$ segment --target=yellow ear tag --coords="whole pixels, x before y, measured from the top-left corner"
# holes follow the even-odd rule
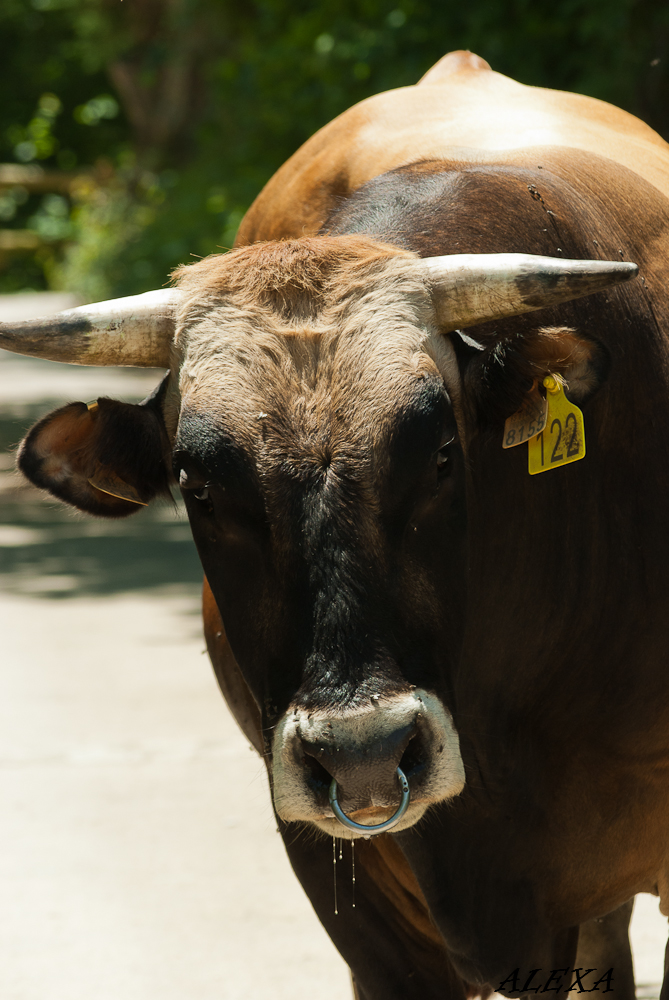
[[[543,380],[547,393],[548,414],[545,428],[528,442],[528,450],[529,474],[533,475],[577,461],[585,457],[586,451],[583,414],[579,408],[568,400],[560,383],[550,375]]]
[[[518,446],[539,433],[544,429],[547,417],[547,400],[540,394],[536,380],[531,389],[527,394],[521,408],[507,419],[504,427],[503,448],[507,449]]]

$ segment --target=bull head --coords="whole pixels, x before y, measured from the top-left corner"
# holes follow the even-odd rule
[[[456,353],[445,334],[577,299],[635,276],[634,263],[564,260],[518,254],[451,255],[423,259],[362,237],[325,237],[251,247],[185,268],[181,287],[70,310],[52,319],[0,325],[0,345],[10,351],[79,364],[171,367],[172,373],[156,396],[137,407],[102,399],[95,407],[72,403],[40,421],[23,442],[18,465],[33,482],[81,509],[102,516],[126,516],[167,488],[170,460],[184,495],[199,552],[246,686],[261,712],[278,813],[286,820],[310,820],[328,833],[343,834],[327,804],[328,783],[336,778],[345,810],[366,823],[384,818],[397,805],[396,769],[400,765],[410,779],[412,801],[401,827],[413,825],[430,805],[454,797],[464,788],[464,769],[449,707],[445,663],[457,657],[457,608],[463,601],[466,416]],[[508,364],[518,380],[588,359],[572,331],[539,331]],[[397,610],[399,600],[410,609],[410,627]],[[489,334],[488,353],[497,347],[495,332]],[[442,658],[436,673],[426,663]]]

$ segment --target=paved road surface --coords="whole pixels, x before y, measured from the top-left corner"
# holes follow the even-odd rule
[[[198,612],[198,569],[186,526],[171,509],[143,514],[140,529],[79,519],[42,500],[13,477],[8,456],[0,470],[0,634],[0,994],[2,1000],[290,1000],[327,991],[328,1000],[350,1000],[347,971],[317,921],[290,870],[273,821],[264,771],[225,709],[203,651]],[[0,354],[0,438],[9,445],[49,403],[115,393],[139,399],[157,380],[156,373],[73,368]],[[657,997],[667,925],[652,896],[639,896],[635,910],[633,940],[640,996]],[[46,312],[54,301],[0,300],[0,316]]]
[[[290,870],[272,816],[264,770],[227,713],[202,650],[197,602],[193,597],[134,595],[64,601],[6,596],[0,603],[0,630],[3,652],[0,673],[0,885],[0,997],[7,1000],[294,1000],[324,983],[332,1000],[350,998],[345,967],[319,925]]]

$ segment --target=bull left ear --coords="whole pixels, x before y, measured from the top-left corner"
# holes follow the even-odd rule
[[[103,397],[89,407],[83,402],[71,403],[50,413],[35,425],[21,444],[18,456],[18,467],[31,482],[82,511],[102,517],[124,517],[136,512],[160,494],[169,495],[169,474],[166,459],[167,443],[159,408],[154,397],[141,404],[129,404]]]
[[[467,394],[483,422],[504,420],[520,408],[527,393],[535,382],[541,383],[548,374],[560,376],[564,381],[569,398],[576,403],[582,402],[596,389],[606,376],[607,357],[601,346],[569,327],[544,327],[499,341],[492,345],[472,350],[473,342],[466,337],[457,354],[468,353],[464,367],[463,379]]]

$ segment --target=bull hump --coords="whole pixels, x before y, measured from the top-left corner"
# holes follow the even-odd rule
[[[491,67],[486,60],[468,50],[456,50],[445,55],[419,80],[417,85],[438,85],[446,78],[462,72],[491,71]]]

